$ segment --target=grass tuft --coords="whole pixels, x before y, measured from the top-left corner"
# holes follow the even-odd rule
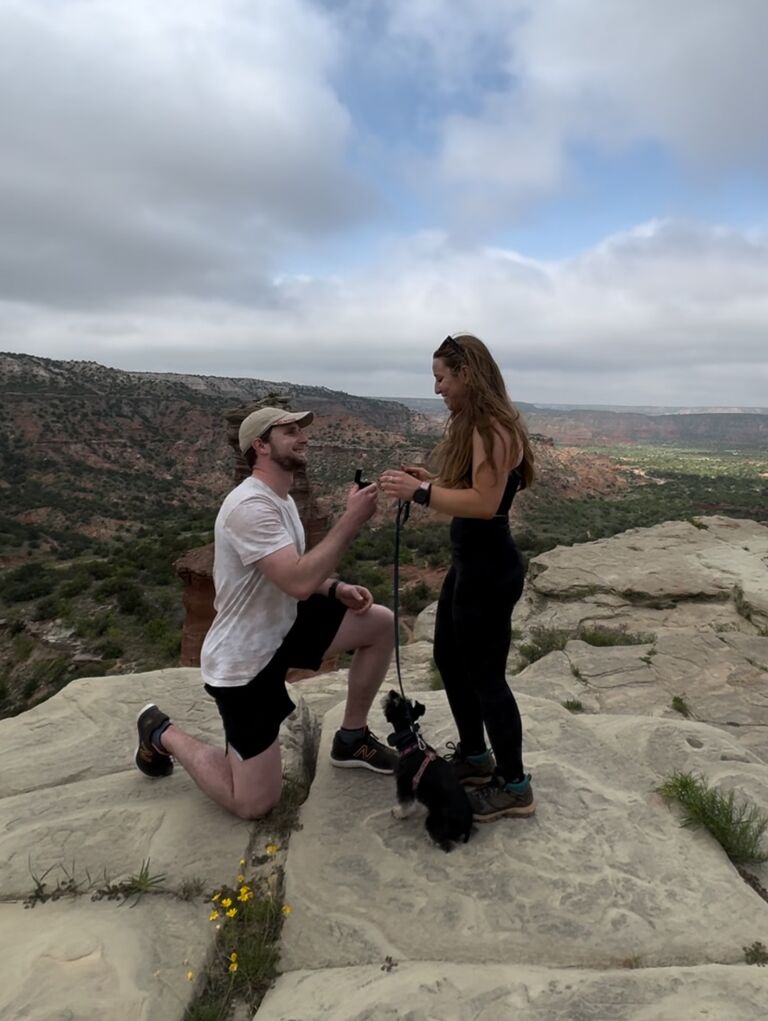
[[[684,697],[676,695],[672,698],[671,707],[673,710],[686,718],[690,718],[692,714],[689,706]]]
[[[760,941],[756,941],[750,945],[743,947],[745,958],[745,964],[763,966],[768,963],[768,950],[764,944]]]
[[[531,664],[554,651],[563,651],[569,639],[569,635],[561,631],[540,627],[530,629],[528,641],[519,645],[518,650]]]
[[[430,690],[443,690],[444,686],[441,674],[433,660],[432,660],[429,667],[430,685]]]
[[[570,699],[562,702],[563,707],[573,713],[580,713],[585,711],[583,704],[580,700],[574,699]]]
[[[704,826],[720,844],[733,863],[759,863],[768,861],[768,852],[762,849],[761,841],[768,825],[768,817],[746,799],[737,803],[735,792],[724,793],[718,789],[708,787],[703,778],[689,772],[675,772],[661,784],[657,791],[666,799],[679,801],[684,811],[683,826],[690,827]]]

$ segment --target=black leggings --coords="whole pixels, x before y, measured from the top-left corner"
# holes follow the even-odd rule
[[[449,704],[458,729],[462,755],[480,754],[486,749],[484,726],[495,755],[500,774],[508,781],[516,781],[524,776],[522,753],[522,725],[518,706],[506,680],[506,663],[511,641],[511,612],[523,591],[524,573],[522,559],[511,537],[506,518],[490,521],[454,519],[450,530],[453,543],[453,562],[443,584],[438,603],[434,640],[434,659],[442,677]]]

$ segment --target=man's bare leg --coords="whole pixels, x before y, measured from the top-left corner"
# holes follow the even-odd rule
[[[326,655],[333,655],[344,651],[355,650],[349,671],[347,695],[342,727],[349,730],[365,727],[372,703],[380,688],[390,664],[394,647],[394,631],[393,614],[389,609],[380,605],[374,605],[364,614],[360,616],[347,612],[332,643],[328,649]]]
[[[172,723],[161,735],[162,748],[179,762],[201,790],[217,803],[232,813],[244,819],[259,818],[271,810],[279,801],[282,784],[282,768],[279,738],[258,755],[242,761],[231,748],[227,754],[221,749],[197,740]]]

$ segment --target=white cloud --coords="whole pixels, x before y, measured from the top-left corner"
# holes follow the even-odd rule
[[[573,150],[631,152],[649,141],[705,178],[741,170],[764,175],[768,162],[768,67],[761,50],[768,31],[768,5],[760,0],[483,0],[175,0],[8,0],[0,6],[0,132],[4,141],[0,169],[0,346],[58,357],[89,357],[126,367],[298,379],[365,393],[428,393],[430,351],[449,330],[466,327],[487,337],[520,400],[764,404],[767,243],[763,233],[671,219],[657,219],[611,237],[576,257],[548,263],[485,244],[532,201],[573,188]],[[349,268],[323,269],[333,242]]]
[[[733,5],[716,0],[514,0],[469,5],[456,0],[390,0],[389,32],[435,80],[437,90],[449,91],[454,83],[478,82],[484,91],[470,110],[450,110],[443,116],[434,170],[448,185],[463,185],[464,214],[515,218],[523,202],[561,187],[572,166],[573,146],[591,146],[610,153],[650,142],[663,147],[693,173],[708,176],[749,166],[764,175],[768,169],[768,63],[764,58],[764,41],[768,34],[768,6],[761,0],[741,0]]]
[[[768,313],[768,295],[758,283],[768,275],[768,238],[664,220],[607,239],[578,258],[544,264],[501,249],[457,248],[441,233],[422,234],[393,247],[378,266],[338,277],[284,277],[274,283],[272,300],[259,309],[224,303],[182,300],[145,303],[108,318],[74,314],[55,323],[32,308],[6,307],[4,335],[17,337],[19,350],[48,352],[55,341],[61,357],[89,357],[121,366],[293,380],[371,394],[429,394],[431,352],[447,332],[466,328],[485,338],[505,371],[514,397],[528,401],[709,404],[763,404],[768,384],[764,339]]]
[[[264,269],[287,239],[331,231],[355,221],[372,202],[367,188],[344,164],[352,122],[328,81],[337,60],[339,41],[331,22],[303,0],[262,0],[258,5],[231,0],[169,0],[159,5],[148,0],[55,0],[13,0],[0,8],[0,124],[4,153],[0,174],[0,213],[7,228],[0,239],[0,286],[5,297],[66,303],[103,301],[129,294],[187,293],[253,295],[264,290]]]

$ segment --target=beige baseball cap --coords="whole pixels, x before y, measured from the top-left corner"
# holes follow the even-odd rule
[[[284,425],[297,422],[301,428],[310,424],[314,417],[312,412],[288,412],[284,408],[264,407],[249,414],[242,422],[239,429],[239,447],[244,454],[256,439],[262,437],[267,430],[277,425]]]

